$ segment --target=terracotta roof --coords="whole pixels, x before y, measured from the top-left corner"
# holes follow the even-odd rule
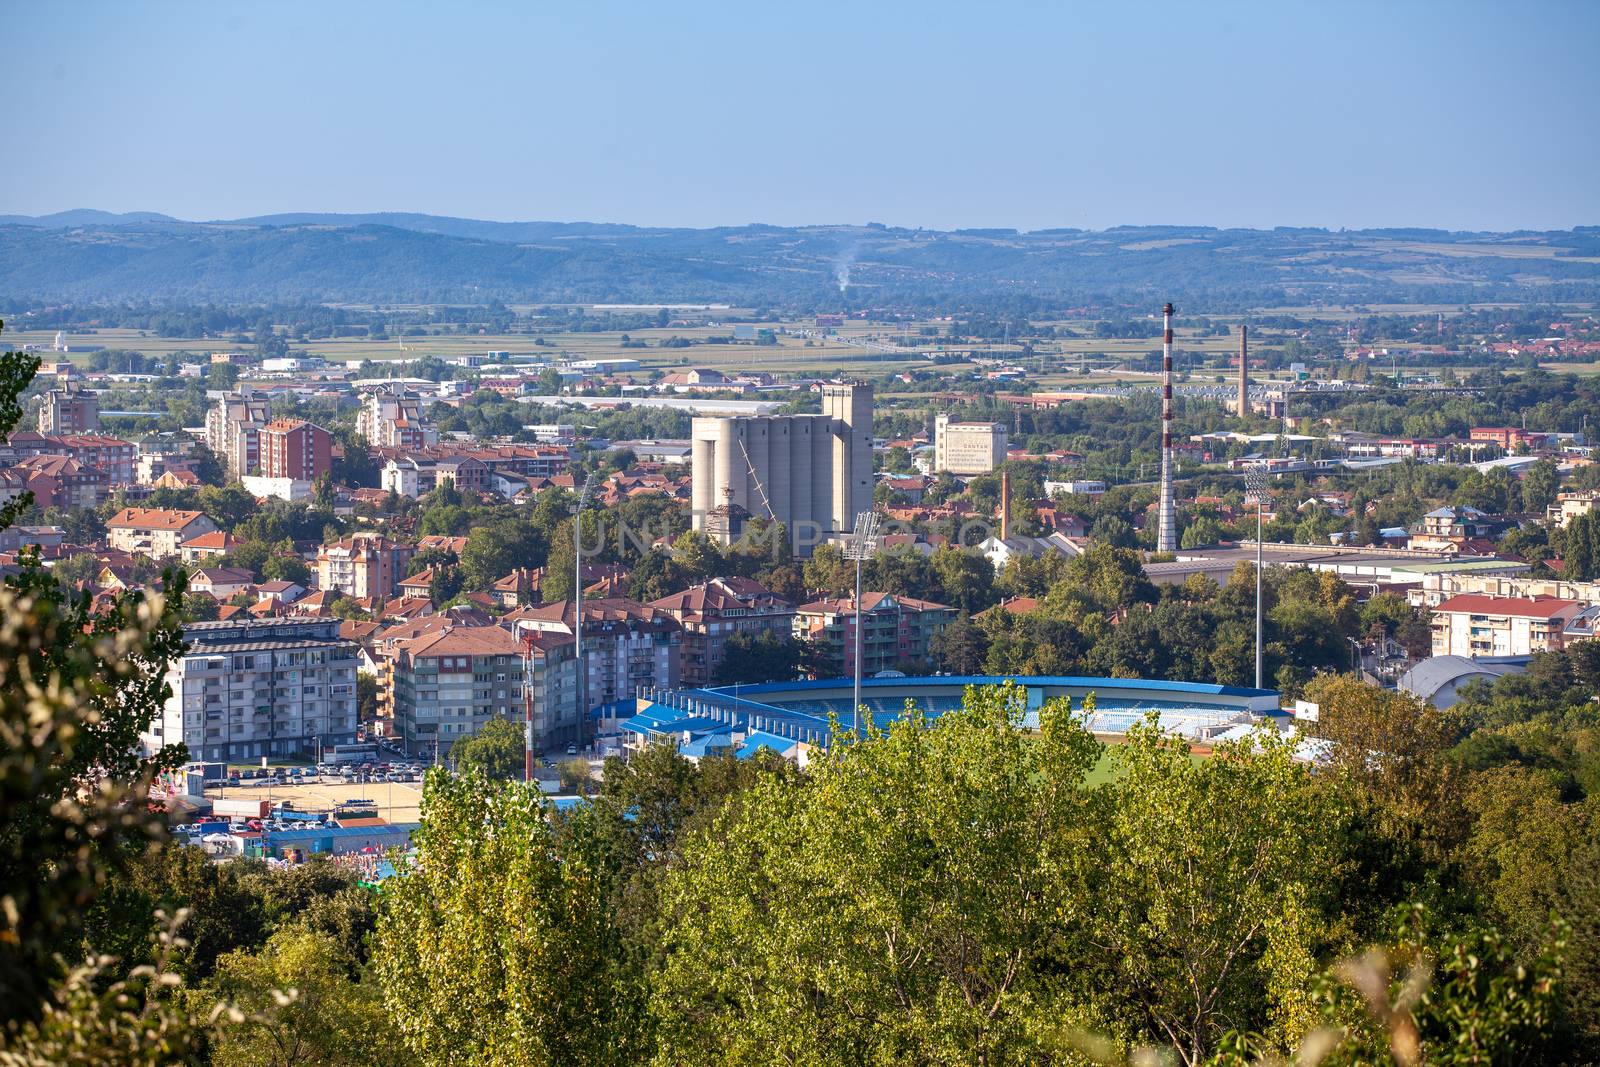
[[[994,612],[1001,611],[1016,615],[1027,615],[1037,610],[1040,601],[1036,598],[1025,596],[1014,596],[1004,600],[1000,603],[977,613],[972,617],[979,618],[987,616]]]
[[[1582,602],[1542,596],[1530,598],[1506,597],[1477,594],[1463,594],[1449,598],[1432,610],[1436,613],[1464,613],[1497,616],[1549,619],[1583,607]]]
[[[106,523],[109,528],[120,528],[179,531],[204,516],[202,512],[153,508],[145,509],[128,507],[124,509]]]
[[[455,627],[403,643],[400,648],[415,658],[448,655],[521,655],[522,643],[508,631],[496,625],[473,627]]]
[[[41,474],[54,477],[79,474],[90,469],[69,456],[40,454],[20,459],[15,466]]]
[[[755,580],[740,576],[731,576],[716,579],[667,596],[651,602],[649,606],[674,613],[695,616],[710,611],[714,613],[732,609],[747,609],[754,606],[783,611],[790,606],[788,602]]]
[[[455,552],[458,556],[465,547],[467,540],[466,536],[432,535],[425,535],[419,539],[418,549],[435,548]]]
[[[830,614],[850,615],[854,613],[853,597],[826,598],[805,604],[796,609],[799,614]],[[906,596],[894,595],[893,599],[904,607],[919,611],[936,610],[950,610],[950,606]],[[862,608],[869,612],[877,609],[883,600],[892,595],[885,592],[864,592],[862,598]]]
[[[202,579],[213,584],[219,583],[226,584],[253,584],[254,576],[251,571],[241,568],[214,567],[198,569],[191,574],[191,583]]]
[[[211,549],[225,551],[237,545],[238,541],[225,531],[219,530],[214,530],[188,538],[181,542],[184,548]]]

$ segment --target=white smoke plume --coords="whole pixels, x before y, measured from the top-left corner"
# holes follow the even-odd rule
[[[853,243],[844,249],[834,261],[834,277],[841,293],[845,292],[850,283],[851,271],[858,255],[858,246]]]

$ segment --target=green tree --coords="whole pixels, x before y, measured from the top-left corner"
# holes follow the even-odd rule
[[[940,670],[955,675],[974,675],[982,672],[989,645],[987,635],[965,616],[960,616],[933,637],[931,650]]]
[[[305,586],[311,581],[311,569],[304,559],[294,552],[292,543],[286,541],[278,544],[262,564],[260,574],[267,580],[282,580]]]
[[[1319,802],[1308,768],[1293,759],[1293,745],[1271,730],[1256,731],[1246,742],[1221,746],[1209,760],[1193,761],[1188,746],[1146,724],[1131,729],[1125,743],[1110,750],[1118,773],[1107,798],[1106,852],[1096,868],[1104,878],[1104,894],[1089,920],[1092,940],[1102,949],[1113,976],[1118,1015],[1144,1039],[1169,1044],[1186,1064],[1202,1064],[1230,1027],[1271,1034],[1280,1045],[1294,1046],[1316,1021],[1310,992],[1327,929],[1323,916],[1333,903],[1331,869],[1339,857],[1341,816],[1338,807]]]
[[[1530,467],[1522,474],[1521,485],[1522,510],[1542,516],[1554,501],[1560,488],[1560,472],[1556,462],[1544,458]]]
[[[531,528],[512,519],[472,528],[461,553],[461,571],[467,587],[474,589],[485,588],[517,567],[536,565],[537,548]]]
[[[945,602],[960,609],[963,614],[972,614],[989,606],[997,600],[994,592],[995,576],[993,567],[987,559],[977,553],[961,550],[945,545],[936,550],[931,557],[931,566]]]
[[[411,1053],[429,1064],[633,1063],[639,1058],[635,1029],[641,1020],[616,961],[613,935],[605,909],[602,871],[587,851],[583,834],[571,834],[558,854],[548,813],[535,790],[520,783],[492,784],[477,775],[456,776],[435,769],[425,784],[421,828],[414,837],[416,856],[386,888],[389,904],[380,920],[374,964],[386,1006]]]
[[[245,1014],[245,1020],[224,1030],[213,1043],[212,1061],[250,1067],[298,1067],[305,1064],[350,1067],[408,1064],[416,1061],[408,1055],[380,998],[375,982],[357,982],[350,975],[352,964],[339,943],[330,936],[290,926],[273,935],[259,952],[233,951],[219,959],[216,972],[204,989],[190,990],[189,998],[201,1011],[219,1001]]]
[[[1086,910],[1091,846],[1101,814],[1082,782],[1101,749],[1059,704],[1045,707],[1037,739],[1015,729],[1024,698],[1019,690],[970,692],[966,707],[926,724],[914,715],[862,744],[837,744],[814,760],[804,789],[766,778],[685,844],[683,864],[669,874],[664,890],[664,963],[652,979],[660,1062],[708,1063],[1025,1062],[1034,1044],[1025,1017],[1053,1002],[1054,975],[1086,958],[1075,918]]]
[[[526,747],[523,727],[497,715],[491,719],[476,734],[459,738],[451,746],[450,757],[459,773],[475,772],[490,780],[520,779],[524,776]]]
[[[800,664],[800,650],[788,635],[779,635],[769,630],[762,630],[757,633],[739,632],[730,635],[725,642],[723,656],[713,673],[713,682],[718,685],[746,684],[774,680],[791,680],[796,677]]]

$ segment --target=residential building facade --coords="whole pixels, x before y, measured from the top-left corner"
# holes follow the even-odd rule
[[[523,642],[500,626],[455,626],[402,643],[395,650],[392,676],[395,730],[409,752],[446,754],[456,739],[476,734],[495,716],[520,723],[525,720],[524,692],[529,664]]]
[[[124,509],[107,522],[107,543],[112,548],[131,553],[143,554],[157,559],[178,555],[183,542],[218,529],[211,519],[198,511],[130,507]]]
[[[861,636],[863,674],[870,675],[886,670],[925,671],[931,664],[932,641],[957,615],[956,609],[942,604],[880,592],[863,593],[860,615],[865,618]],[[853,675],[855,667],[855,635],[858,616],[852,596],[814,601],[797,607],[793,625],[794,637],[818,643],[824,651],[833,676]]]
[[[1558,526],[1565,527],[1573,518],[1589,513],[1600,499],[1600,489],[1558,493],[1555,501],[1547,507],[1547,519]]]
[[[312,482],[331,471],[332,461],[332,436],[327,430],[301,419],[277,419],[262,427],[259,436],[260,465],[262,475],[269,478],[290,479]]]
[[[369,394],[364,400],[358,419],[358,432],[371,446],[413,449],[428,447],[438,440],[437,428],[425,420],[422,413],[423,399],[415,394],[379,389]]]
[[[99,406],[97,394],[73,384],[66,384],[59,388],[49,390],[42,394],[38,418],[38,429],[41,434],[51,435],[95,433],[99,428]]]
[[[652,602],[650,606],[666,612],[683,627],[680,683],[686,686],[702,686],[711,684],[723,659],[728,638],[738,632],[754,636],[766,632],[784,640],[791,639],[795,612],[794,605],[752,579],[740,577],[720,577]]]
[[[297,755],[315,757],[321,749],[357,738],[356,645],[338,638],[339,620],[251,620],[195,623],[184,627],[185,654],[170,667],[167,678],[172,693],[163,710],[140,737],[146,755],[168,744],[185,743],[192,759],[231,761]]]
[[[260,431],[271,421],[269,401],[266,397],[244,390],[223,394],[208,411],[206,423],[206,444],[231,475],[236,477],[258,473],[260,463]]]
[[[1559,650],[1566,645],[1565,628],[1586,608],[1582,602],[1542,596],[1524,597],[1502,597],[1477,594],[1460,594],[1441,602],[1432,611],[1433,651],[1434,656],[1452,655],[1473,658],[1488,656],[1526,656],[1541,652]]]
[[[666,612],[651,605],[620,597],[586,599],[583,606],[584,711],[634,696],[642,687],[678,687],[682,660],[683,627]],[[571,601],[533,606],[509,613],[501,622],[517,633],[572,635],[574,614]]]
[[[319,549],[316,565],[319,589],[359,599],[376,598],[387,599],[395,595],[400,579],[405,576],[406,565],[415,551],[413,547],[396,542],[378,533],[363,531]]]

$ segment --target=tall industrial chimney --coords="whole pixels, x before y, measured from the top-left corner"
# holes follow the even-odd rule
[[[1239,347],[1240,368],[1239,373],[1236,413],[1241,419],[1249,413],[1249,400],[1248,393],[1249,389],[1247,343],[1247,325],[1241,324]]]
[[[1009,476],[1009,471],[1003,468],[1001,474],[1000,517],[1000,539],[1004,541],[1009,539],[1010,523],[1011,498]]]
[[[1173,482],[1172,423],[1173,416],[1172,397],[1173,375],[1172,345],[1173,341],[1172,320],[1174,308],[1170,302],[1164,305],[1162,443],[1157,551],[1164,553],[1177,552],[1178,544]]]

